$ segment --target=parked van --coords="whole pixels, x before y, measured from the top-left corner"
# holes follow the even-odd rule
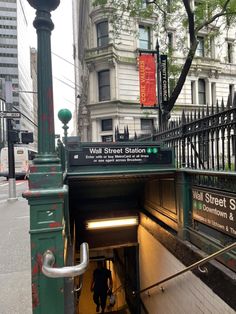
[[[23,178],[27,176],[29,172],[29,167],[35,157],[36,151],[33,150],[27,147],[23,147],[18,146],[20,147],[14,147],[15,167],[15,174],[16,178]],[[3,147],[0,153],[0,176],[4,176],[4,177],[8,178],[9,174],[8,167],[8,147]]]

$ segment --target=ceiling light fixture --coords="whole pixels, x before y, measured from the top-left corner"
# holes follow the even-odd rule
[[[134,216],[135,217],[123,217],[108,219],[101,219],[91,220],[87,221],[86,229],[90,230],[92,229],[96,229],[113,228],[131,226],[138,225],[138,217]]]

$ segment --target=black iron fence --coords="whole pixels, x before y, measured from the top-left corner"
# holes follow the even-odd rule
[[[170,121],[167,127],[162,129],[157,133],[151,136],[153,140],[161,142],[169,147],[174,148],[176,161],[176,167],[183,167],[195,169],[234,171],[236,170],[236,156],[235,152],[236,142],[236,95],[233,101],[229,97],[226,105],[222,99],[220,106],[217,100],[216,106],[207,106],[202,109],[195,110],[192,112],[182,112],[182,117],[176,120]],[[146,137],[144,140],[150,140],[150,137]]]

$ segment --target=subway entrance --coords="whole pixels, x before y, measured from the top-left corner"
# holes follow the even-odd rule
[[[145,183],[150,176],[117,176],[87,177],[82,179],[77,178],[69,179],[68,182],[70,189],[69,197],[71,225],[74,231],[73,235],[75,246],[76,265],[79,263],[79,249],[81,243],[87,242],[89,246],[90,261],[88,270],[84,275],[82,292],[76,296],[77,302],[77,313],[84,314],[95,313],[96,306],[93,301],[93,294],[90,290],[94,271],[97,266],[97,261],[103,261],[107,268],[111,270],[113,283],[113,290],[116,300],[115,305],[109,308],[109,297],[106,312],[113,311],[122,311],[119,313],[139,313],[139,306],[137,300],[133,297],[132,292],[139,290],[138,248],[137,231],[139,220],[139,213],[142,208]],[[79,288],[79,282],[75,285]]]
[[[84,242],[88,243],[90,261],[88,270],[83,276],[83,289],[80,289],[81,279],[75,280],[76,313],[84,314],[95,313],[96,309],[91,288],[94,271],[100,261],[111,271],[113,284],[112,290],[115,296],[115,305],[109,307],[109,297],[105,313],[110,312],[124,314],[140,313],[140,298],[133,295],[133,291],[139,291],[139,256],[138,229],[140,214],[144,210],[145,192],[147,183],[155,179],[157,175],[166,177],[167,173],[173,173],[173,164],[172,151],[155,144],[141,144],[133,143],[105,145],[100,143],[93,144],[79,143],[81,144],[68,143],[68,163],[67,184],[69,188],[69,212],[67,216],[69,220],[71,241],[74,245],[74,256],[75,264],[80,264],[80,245]]]

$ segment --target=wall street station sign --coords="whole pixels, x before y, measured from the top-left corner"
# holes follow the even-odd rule
[[[168,149],[164,149],[158,145],[150,144],[151,145],[145,144],[131,145],[125,144],[121,145],[117,144],[106,145],[99,143],[94,143],[94,145],[83,146],[77,151],[69,151],[69,160],[70,166],[82,166],[95,165],[93,166],[122,165],[152,164],[173,167],[173,154],[172,150]]]
[[[192,202],[193,218],[198,221],[222,232],[231,235],[232,237],[236,237],[236,195],[227,193],[219,193],[219,191],[213,190],[208,190],[192,187]]]

